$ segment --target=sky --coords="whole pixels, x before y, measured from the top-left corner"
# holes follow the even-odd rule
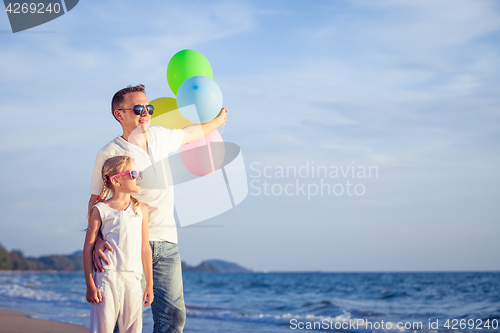
[[[82,249],[91,176],[97,150],[122,132],[109,110],[112,94],[128,85],[145,84],[148,98],[173,97],[164,74],[169,60],[179,50],[193,49],[203,53],[213,67],[214,79],[221,88],[229,118],[221,137],[239,145],[246,165],[249,196],[235,208],[206,221],[178,229],[181,259],[192,265],[208,259],[228,260],[257,271],[439,271],[500,270],[500,205],[500,2],[483,0],[421,1],[326,1],[149,1],[142,6],[134,1],[80,1],[74,9],[55,20],[13,35],[6,14],[0,14],[0,110],[4,120],[0,147],[3,182],[0,204],[0,243],[8,249],[20,249],[27,255],[67,254]]]

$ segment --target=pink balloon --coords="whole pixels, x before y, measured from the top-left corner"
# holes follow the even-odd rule
[[[223,162],[225,153],[223,140],[218,130],[214,130],[202,138],[194,142],[182,146],[181,151],[181,156],[184,164],[191,173],[198,176],[205,176],[211,174],[220,168]]]

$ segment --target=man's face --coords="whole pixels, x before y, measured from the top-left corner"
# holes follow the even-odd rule
[[[145,94],[141,92],[130,92],[130,93],[125,94],[121,109],[128,109],[118,111],[122,118],[120,122],[123,128],[129,132],[131,132],[140,126],[143,132],[147,131],[149,127],[151,117],[147,111],[145,111],[140,115],[136,115],[132,109],[136,105],[141,105],[145,106],[149,104],[149,101]]]

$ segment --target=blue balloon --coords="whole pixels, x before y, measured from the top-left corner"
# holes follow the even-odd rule
[[[215,81],[208,77],[204,76],[194,76],[184,81],[179,88],[177,94],[177,105],[182,115],[191,122],[198,123],[205,123],[215,118],[219,113],[223,104],[223,100],[222,91]]]

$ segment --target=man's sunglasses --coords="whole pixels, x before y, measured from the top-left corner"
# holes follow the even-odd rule
[[[107,182],[110,182],[111,178],[116,177],[122,176],[123,175],[130,174],[131,181],[132,180],[141,179],[143,178],[143,174],[142,171],[130,170],[112,176],[110,177],[109,178]]]
[[[117,109],[120,110],[133,110],[136,115],[141,115],[143,114],[145,110],[151,115],[153,114],[154,110],[154,106],[150,104],[145,106],[143,105],[136,105],[132,108],[124,109]]]

